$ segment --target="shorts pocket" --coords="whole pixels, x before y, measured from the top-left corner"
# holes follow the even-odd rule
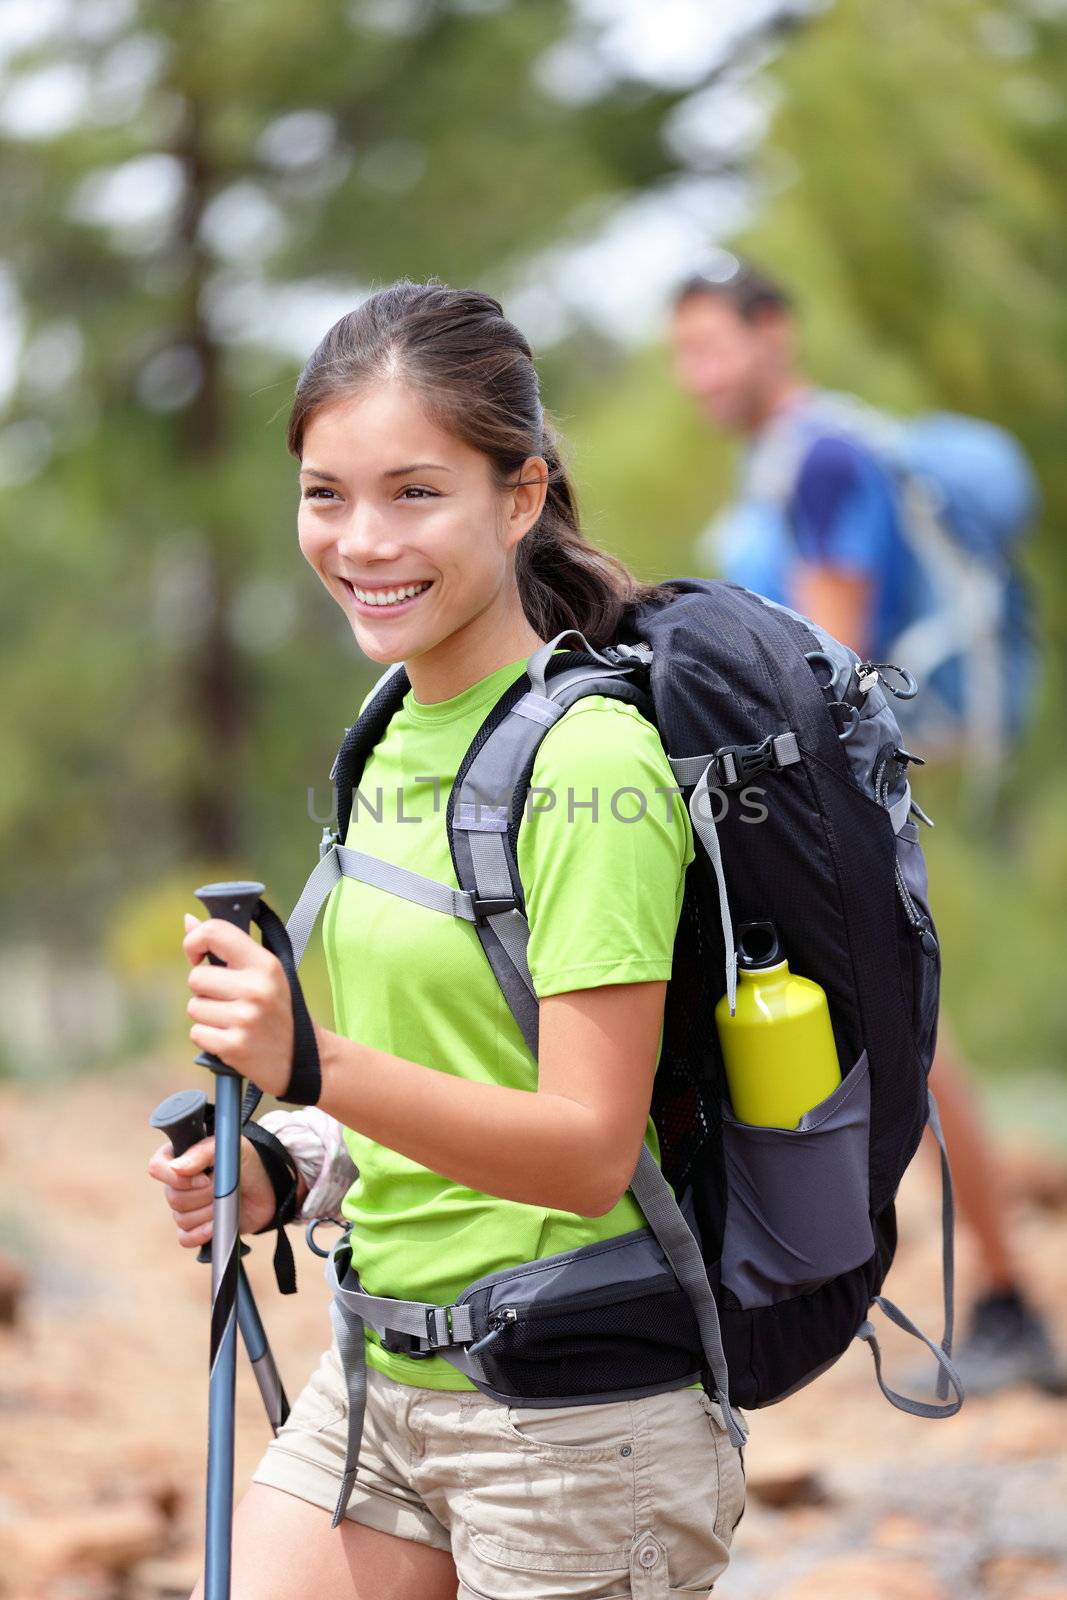
[[[722,1283],[743,1309],[765,1306],[812,1290],[822,1283],[869,1260],[875,1248],[869,1210],[870,1078],[865,1051],[831,1094],[805,1114],[796,1128],[765,1127],[738,1121],[727,1103],[723,1108],[723,1134],[727,1192],[722,1258]]]
[[[743,1456],[743,1447],[735,1447],[730,1440],[723,1418],[721,1406],[705,1393],[701,1398],[716,1445],[718,1491],[714,1530],[715,1536],[728,1546],[733,1532],[743,1516],[746,1499],[746,1479]]]
[[[634,1438],[633,1415],[628,1400],[579,1406],[543,1407],[506,1406],[502,1426],[511,1442],[532,1452],[542,1459],[565,1463],[583,1460],[594,1461],[617,1457],[625,1461],[632,1455]]]
[[[466,1430],[464,1464],[466,1491],[453,1526],[453,1551],[462,1585],[477,1595],[495,1598],[536,1594],[539,1600],[564,1600],[572,1595],[607,1600],[627,1595],[629,1554],[634,1534],[634,1448],[628,1441],[627,1403],[611,1403],[604,1406],[538,1408],[496,1405],[489,1411],[478,1410],[483,1422]],[[585,1424],[578,1412],[591,1414]]]
[[[332,1358],[332,1352],[327,1352],[321,1358],[318,1366],[294,1402],[288,1418],[280,1431],[279,1436],[292,1432],[308,1434],[319,1433],[331,1428],[345,1416],[347,1409],[347,1398],[339,1368]]]

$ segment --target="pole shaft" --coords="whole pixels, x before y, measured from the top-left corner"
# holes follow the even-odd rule
[[[219,1073],[216,1077],[214,1200],[208,1437],[209,1441],[206,1522],[205,1600],[227,1600],[230,1584],[232,1510],[233,1506],[237,1313],[237,1295],[239,1271],[239,1198],[241,1079],[235,1075]]]
[[[276,1435],[287,1418],[290,1408],[278,1369],[273,1356],[243,1264],[239,1263],[239,1272],[237,1315],[240,1330],[271,1428]]]

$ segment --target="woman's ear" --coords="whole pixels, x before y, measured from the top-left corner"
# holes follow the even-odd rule
[[[505,505],[505,522],[506,548],[512,548],[536,524],[543,510],[547,494],[549,467],[543,456],[527,458],[519,472],[517,481],[509,488]]]

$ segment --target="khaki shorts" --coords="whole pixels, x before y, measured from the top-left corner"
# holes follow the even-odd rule
[[[743,1454],[729,1442],[719,1405],[695,1387],[632,1400],[545,1409],[501,1404],[478,1391],[442,1392],[399,1383],[370,1368],[360,1469],[346,1515],[372,1528],[453,1552],[459,1579],[458,1600],[655,1600],[706,1595],[728,1564],[730,1538],[745,1506]],[[324,1356],[254,1473],[254,1481],[281,1489],[332,1512],[340,1485],[346,1438],[346,1396],[336,1343]]]

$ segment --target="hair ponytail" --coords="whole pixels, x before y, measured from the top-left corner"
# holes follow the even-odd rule
[[[328,330],[300,376],[288,425],[288,449],[300,459],[305,431],[312,414],[333,399],[360,391],[374,381],[402,381],[418,394],[437,423],[489,457],[499,486],[504,489],[529,457],[542,456],[548,465],[548,489],[541,517],[516,546],[516,580],[525,615],[538,635],[547,640],[568,627],[576,629],[596,648],[614,640],[626,605],[667,595],[659,586],[641,583],[617,557],[589,543],[581,532],[577,500],[553,430],[546,424],[530,345],[493,297],[478,291],[452,289],[433,279],[424,284],[402,279],[372,295]]]
[[[596,649],[615,639],[626,605],[661,594],[658,586],[641,584],[620,559],[590,543],[581,532],[577,498],[553,432],[546,423],[541,451],[549,470],[548,489],[542,515],[516,547],[516,578],[526,618],[541,637],[548,640],[566,628],[577,628]]]

